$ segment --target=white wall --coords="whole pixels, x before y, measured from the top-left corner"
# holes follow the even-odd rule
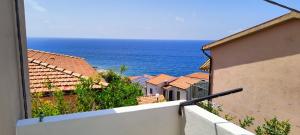
[[[186,122],[184,128],[185,135],[254,135],[254,134],[230,122],[207,111],[195,105],[191,105],[193,106],[186,106],[184,110],[185,122]]]
[[[168,102],[151,104],[126,107],[97,111],[73,114],[58,116],[44,118],[43,122],[39,123],[37,119],[19,120],[17,126],[17,135],[253,135],[253,134],[199,107],[194,105],[184,107],[183,115],[178,115],[179,103],[183,101],[174,101],[172,102]]]
[[[173,87],[173,86],[167,90],[166,93],[167,96],[166,97],[167,100],[169,100],[169,91],[172,90],[173,92],[173,100],[177,100],[177,92],[180,92],[180,100],[187,100],[187,91],[185,90],[180,89],[176,87]]]
[[[149,83],[146,83],[147,89],[147,95],[150,95],[150,89],[152,88],[153,93],[151,94],[155,95],[156,93],[160,94],[164,94],[162,92],[162,87],[165,85],[163,83],[158,85],[154,85]]]
[[[42,123],[39,123],[37,119],[24,120],[18,121],[17,135],[180,135],[182,131],[181,118],[178,114],[178,108],[179,102],[175,101],[173,102],[168,102],[135,106],[118,108],[106,110],[73,114],[51,117],[46,117]]]
[[[21,65],[20,52],[19,50],[21,46],[19,43],[17,23],[14,0],[0,0],[0,76],[0,125],[0,135],[15,135],[16,127],[16,121],[24,118],[24,109],[22,96],[23,94],[23,88],[22,81],[25,85],[24,87],[29,94],[28,85],[28,78],[27,74],[24,75],[27,79],[23,81],[21,73],[22,66]],[[19,41],[23,43],[23,49],[21,52],[23,52],[24,56],[23,60],[25,60],[24,63],[27,64],[25,56],[27,55],[26,47],[25,24],[23,4],[23,1],[19,0],[20,30],[21,40]],[[26,69],[24,71],[26,72]]]

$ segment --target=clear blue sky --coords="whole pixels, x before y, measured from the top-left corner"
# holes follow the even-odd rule
[[[218,39],[271,19],[289,12],[287,10],[271,5],[261,0],[25,0],[27,35],[30,37],[69,37],[92,38],[111,38],[134,39]],[[276,0],[276,1],[287,5],[300,10],[300,0]]]

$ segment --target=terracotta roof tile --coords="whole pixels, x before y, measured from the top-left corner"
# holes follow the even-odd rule
[[[147,82],[152,84],[156,85],[166,82],[170,82],[176,79],[176,77],[170,76],[165,74],[162,74],[158,75],[148,80]]]
[[[80,75],[90,76],[96,73],[96,70],[83,59],[83,58],[66,55],[53,53],[35,50],[28,49],[28,58],[30,59],[34,59],[34,62],[37,63],[44,62],[42,63],[47,63],[54,66],[61,68],[77,73],[82,74]]]
[[[30,92],[42,92],[51,91],[46,87],[46,83],[49,82],[54,86],[64,91],[69,90],[74,90],[76,85],[80,82],[80,77],[85,77],[92,76],[97,71],[91,67],[85,60],[77,57],[66,56],[64,55],[51,53],[47,52],[32,50],[28,50],[28,56],[29,76],[30,88]],[[94,85],[93,88],[101,88],[101,85],[105,86],[109,85],[105,82],[100,82],[100,85]],[[51,64],[47,63],[50,62]]]
[[[193,78],[187,77],[182,76],[168,84],[171,86],[172,86],[185,90],[191,86],[191,84],[194,84],[200,81],[200,79]]]
[[[155,96],[143,96],[138,98],[138,104],[149,104],[154,103],[161,102],[165,101],[165,99],[163,95],[161,95],[158,97],[158,101],[157,102],[157,97]]]
[[[193,73],[193,74],[186,75],[187,77],[201,79],[208,80],[209,78],[209,74],[208,73],[198,72],[197,73]]]

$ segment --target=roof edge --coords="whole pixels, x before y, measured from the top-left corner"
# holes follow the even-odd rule
[[[34,51],[42,53],[45,53],[53,55],[63,56],[73,58],[85,60],[85,58],[75,56],[63,54],[58,53],[54,53],[45,51],[30,49],[26,49],[29,51]]]
[[[265,29],[276,25],[292,19],[300,19],[300,13],[298,13],[293,11],[288,13],[270,20],[260,24],[254,26],[249,28],[242,31],[218,40],[214,42],[208,44],[202,47],[203,50],[208,50],[216,47],[220,45],[243,37],[257,32]]]
[[[87,77],[82,75],[82,74],[71,71],[60,67],[58,67],[54,65],[52,65],[48,63],[42,62],[38,60],[30,58],[28,58],[28,62],[37,64],[44,67],[52,69],[59,72],[62,72],[69,75],[79,78],[85,78]]]

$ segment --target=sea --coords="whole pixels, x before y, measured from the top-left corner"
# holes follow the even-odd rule
[[[179,77],[196,72],[200,72],[199,67],[208,59],[201,51],[202,46],[212,41],[210,40],[152,40],[130,39],[94,39],[72,38],[27,38],[27,48],[32,49],[45,51],[64,54],[76,56],[85,58],[92,66],[100,70],[104,70],[111,69],[117,71],[120,66],[124,65],[129,68],[125,74],[129,76],[143,75],[144,74],[155,75],[163,73]]]

